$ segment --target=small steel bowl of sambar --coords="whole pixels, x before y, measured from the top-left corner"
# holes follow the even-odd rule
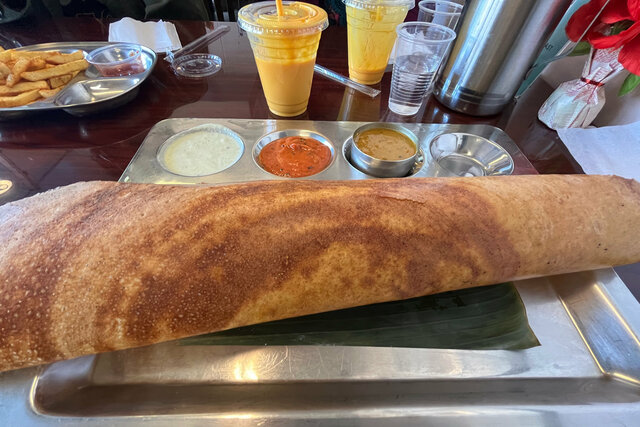
[[[417,135],[400,125],[391,123],[371,123],[360,127],[354,131],[350,148],[350,160],[353,166],[362,172],[372,176],[384,178],[389,177],[403,177],[408,175],[414,166],[420,149]]]

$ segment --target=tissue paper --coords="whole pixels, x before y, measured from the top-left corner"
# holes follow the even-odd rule
[[[169,51],[173,51],[181,48],[182,46],[174,24],[167,22],[161,20],[157,22],[142,22],[129,18],[124,18],[109,25],[109,36],[108,40],[111,42],[125,42],[134,43],[149,47],[157,53],[163,53]]]

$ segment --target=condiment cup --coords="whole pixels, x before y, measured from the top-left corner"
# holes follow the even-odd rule
[[[118,44],[112,44],[93,50],[86,56],[86,60],[98,70],[102,76],[106,77],[123,76],[136,74],[144,72],[145,68],[141,58],[141,49],[140,45],[127,43],[122,43]]]
[[[415,164],[420,150],[419,141],[415,134],[404,127],[393,123],[371,123],[360,127],[354,131],[350,148],[350,160],[353,166],[362,172],[372,176],[383,178],[390,177],[400,177],[407,176]],[[362,132],[373,129],[381,129],[379,128],[390,129],[400,133],[406,136],[415,144],[416,150],[415,154],[405,159],[399,160],[384,160],[373,157],[365,153],[358,148],[356,142],[358,137]]]
[[[429,150],[431,158],[431,163],[435,166],[433,176],[454,176],[467,177],[476,176],[507,175],[513,173],[514,165],[513,159],[504,148],[492,141],[476,135],[465,133],[444,133],[434,138],[429,145]]]
[[[335,150],[331,141],[323,135],[313,131],[300,129],[288,129],[269,133],[260,138],[255,144],[252,151],[252,156],[255,164],[267,173],[274,175],[263,167],[260,161],[260,153],[265,146],[274,141],[283,138],[294,136],[298,136],[306,138],[311,138],[316,140],[328,147],[331,153],[331,161],[325,168],[312,175],[304,177],[284,177],[277,175],[279,178],[288,179],[300,179],[311,178],[325,171],[331,167],[335,159]]]

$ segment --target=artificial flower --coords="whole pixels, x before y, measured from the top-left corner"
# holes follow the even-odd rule
[[[569,20],[566,29],[567,36],[573,41],[577,42],[586,34],[586,39],[590,45],[597,49],[617,49],[622,48],[619,53],[618,60],[626,70],[636,75],[640,75],[640,0],[612,0],[607,4],[606,0],[591,0],[576,11]]]

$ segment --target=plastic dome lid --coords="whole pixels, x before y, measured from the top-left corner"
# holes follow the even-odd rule
[[[271,1],[264,1],[247,5],[240,9],[238,16],[238,25],[244,30],[250,33],[259,34],[275,34],[301,35],[315,33],[323,30],[328,27],[328,20],[327,13],[320,7],[306,3],[285,1],[283,3],[284,16],[278,16],[277,12],[276,3]]]

